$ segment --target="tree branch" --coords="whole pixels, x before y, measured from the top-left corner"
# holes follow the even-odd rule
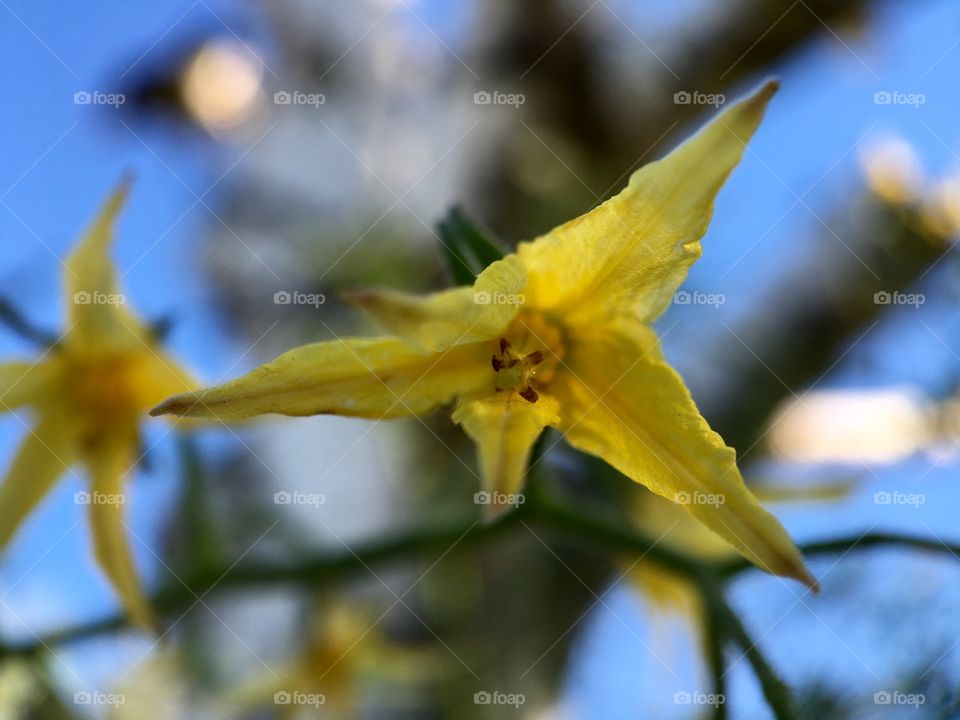
[[[162,589],[153,596],[154,607],[161,613],[183,613],[209,593],[238,588],[292,584],[310,587],[375,566],[435,551],[443,552],[455,544],[457,552],[493,539],[527,520],[563,533],[569,538],[639,556],[684,576],[697,587],[704,602],[707,627],[708,658],[716,694],[724,693],[723,639],[737,644],[747,657],[778,720],[794,720],[799,717],[789,690],[751,639],[738,616],[722,596],[724,584],[753,565],[741,559],[719,564],[706,562],[677,551],[633,529],[595,515],[588,515],[539,495],[527,504],[486,526],[475,519],[428,529],[415,529],[388,539],[371,542],[354,549],[322,553],[285,565],[244,564],[235,567],[223,562],[193,571],[176,584]],[[960,546],[895,533],[870,533],[806,544],[800,548],[808,556],[826,555],[879,547],[897,547],[947,553],[960,558]],[[48,649],[127,628],[127,619],[118,614],[57,630],[30,641],[0,643],[0,658],[13,655],[36,655]],[[725,718],[726,708],[716,707],[716,717]]]
[[[881,547],[912,549],[951,555],[960,559],[960,544],[954,544],[903,534],[879,532],[869,532],[864,534],[808,543],[798,547],[805,557],[824,555],[842,554],[854,550],[863,550]],[[728,579],[755,567],[746,559],[738,557],[718,566],[717,571],[721,577]]]

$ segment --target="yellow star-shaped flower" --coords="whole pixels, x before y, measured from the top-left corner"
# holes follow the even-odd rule
[[[663,312],[700,252],[716,194],[739,160],[778,85],[771,80],[751,96],[729,107],[694,137],[665,158],[635,171],[624,191],[584,215],[558,227],[483,270],[472,287],[455,288],[423,298],[392,291],[364,292],[352,298],[394,336],[377,339],[348,339],[302,346],[230,383],[170,398],[152,412],[237,420],[269,412],[295,416],[333,414],[379,419],[417,415],[455,399],[458,403],[452,417],[478,445],[483,488],[506,504],[520,491],[533,443],[547,425],[559,429],[571,446],[597,456],[661,496],[685,503],[689,512],[763,569],[816,585],[786,532],[744,486],[733,452],[702,418],[681,379],[665,360],[651,323]]]
[[[128,189],[125,182],[109,199],[82,240],[64,264],[68,325],[61,339],[37,360],[0,363],[0,413],[26,407],[33,411],[36,421],[21,445],[0,487],[0,548],[6,545],[22,522],[62,474],[78,462],[86,466],[90,482],[89,491],[78,494],[78,501],[88,504],[96,559],[120,596],[129,616],[144,628],[152,627],[151,612],[140,588],[126,540],[123,512],[125,500],[123,480],[139,457],[138,420],[163,397],[195,387],[187,374],[163,352],[149,328],[128,310],[108,254],[116,217],[124,202]]]

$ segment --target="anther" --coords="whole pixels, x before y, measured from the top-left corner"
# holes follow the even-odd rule
[[[542,362],[544,358],[543,351],[537,350],[525,356],[525,360],[529,361],[531,364],[536,365]]]
[[[539,395],[532,387],[528,385],[522,390],[518,394],[524,399],[531,403],[535,403],[539,400]]]

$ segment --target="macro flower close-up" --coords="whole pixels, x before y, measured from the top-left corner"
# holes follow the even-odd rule
[[[452,417],[477,444],[484,491],[491,495],[490,509],[503,510],[520,491],[532,448],[545,427],[556,427],[571,445],[604,459],[632,479],[668,499],[712,495],[725,500],[715,505],[688,504],[689,510],[761,568],[817,586],[786,533],[743,485],[732,451],[704,422],[681,380],[666,363],[650,323],[661,314],[698,256],[716,193],[741,156],[777,86],[771,80],[749,98],[731,106],[689,142],[664,159],[636,171],[625,190],[593,210],[518,248],[518,252],[488,266],[471,287],[444,291],[422,299],[399,293],[370,291],[353,295],[353,301],[396,336],[382,340],[344,339],[298,348],[226,385],[170,398],[153,411],[226,420],[268,413],[295,415],[336,414],[377,419],[422,413],[456,397],[459,403]]]
[[[0,44],[9,62],[0,128],[0,720],[943,720],[960,716],[960,539],[953,510],[960,506],[960,343],[957,240],[960,236],[959,7],[950,0],[639,0],[265,2],[162,0],[149,6],[82,2],[60,6],[0,1]]]

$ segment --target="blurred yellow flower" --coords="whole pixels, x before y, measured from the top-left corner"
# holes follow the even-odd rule
[[[19,526],[61,475],[77,462],[86,466],[90,483],[89,490],[77,494],[76,501],[88,505],[96,559],[120,596],[129,616],[146,630],[152,626],[151,612],[140,588],[125,537],[123,479],[138,459],[138,421],[148,408],[172,392],[182,392],[194,386],[187,374],[162,352],[149,327],[134,317],[120,291],[108,253],[115,219],[129,190],[125,182],[113,193],[65,265],[67,328],[59,341],[37,360],[0,363],[0,411],[7,412],[28,406],[36,418],[0,486],[0,547],[5,547]]]
[[[240,717],[271,702],[279,718],[323,717],[328,718],[353,718],[361,714],[358,700],[374,685],[395,688],[413,688],[449,674],[449,665],[434,649],[427,647],[406,647],[392,642],[379,624],[384,614],[372,610],[354,598],[334,597],[317,598],[309,614],[307,625],[302,631],[304,644],[290,661],[271,668],[269,673],[250,679],[228,693],[224,705]]]
[[[170,398],[152,413],[239,419],[270,412],[295,416],[333,414],[381,419],[421,414],[457,398],[453,418],[478,445],[482,482],[495,512],[517,501],[534,442],[547,425],[558,428],[573,447],[597,456],[661,496],[684,504],[689,512],[763,569],[816,585],[786,532],[743,485],[733,451],[707,426],[681,379],[666,362],[650,324],[665,310],[700,251],[716,194],[740,158],[778,85],[771,80],[750,97],[730,106],[688,142],[663,159],[635,171],[624,191],[583,215],[518,248],[518,252],[488,266],[470,287],[455,288],[423,298],[392,291],[363,292],[351,298],[395,336],[379,339],[348,339],[302,346],[230,383]]]

